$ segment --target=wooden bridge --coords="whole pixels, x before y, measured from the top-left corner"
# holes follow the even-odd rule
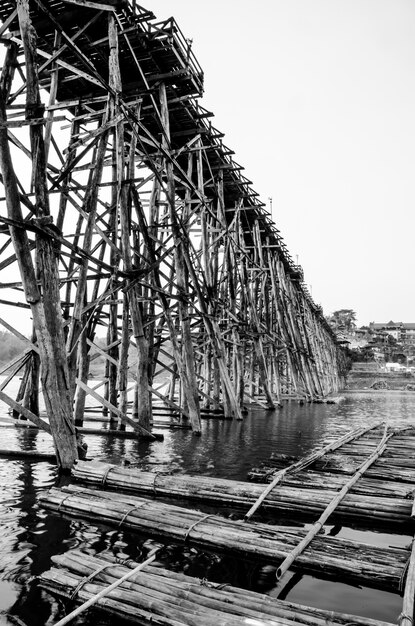
[[[131,428],[150,437],[152,404],[159,403],[189,420],[195,433],[199,433],[201,412],[241,419],[245,403],[255,401],[272,410],[287,394],[313,401],[339,389],[344,371],[344,357],[332,331],[304,285],[302,269],[294,263],[275,224],[212,122],[212,114],[199,103],[203,92],[203,71],[173,17],[162,22],[132,0],[2,0],[0,7],[0,43],[5,53],[0,86],[1,247],[2,307],[10,311],[1,324],[18,335],[11,321],[16,307],[33,320],[33,332],[24,352],[10,363],[0,396],[15,411],[53,434],[60,466],[69,468],[78,454],[76,426],[82,426],[86,395],[91,395],[110,417],[112,428]],[[105,358],[105,378],[100,386],[88,383],[91,365],[98,355]],[[17,398],[7,393],[7,382],[20,371],[23,380]],[[39,378],[45,400],[48,422],[39,417]],[[129,403],[129,386],[133,386],[133,402]],[[96,341],[104,331],[107,342]]]

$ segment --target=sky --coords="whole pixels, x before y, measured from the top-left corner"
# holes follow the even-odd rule
[[[271,197],[273,218],[294,258],[303,266],[306,281],[317,304],[321,304],[326,314],[342,308],[355,309],[359,324],[388,320],[415,322],[415,290],[412,283],[415,273],[415,175],[415,2],[411,0],[213,0],[204,3],[190,0],[148,0],[142,4],[161,20],[173,15],[185,36],[193,40],[193,49],[205,73],[205,91],[202,104],[216,115],[212,123],[225,134],[224,143],[235,151],[235,160],[246,168],[244,172],[267,205]]]

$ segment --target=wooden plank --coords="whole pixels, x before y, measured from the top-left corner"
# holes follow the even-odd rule
[[[115,11],[115,6],[108,4],[103,3],[102,0],[99,2],[95,2],[91,0],[62,0],[64,3],[69,4],[76,5],[81,7],[90,8],[102,11],[111,11],[111,12]]]
[[[135,431],[148,438],[153,440],[160,439],[160,436],[155,435],[150,432],[144,428],[134,420],[130,418],[125,414],[124,414],[115,406],[109,402],[103,397],[93,390],[80,380],[76,379],[77,384],[89,395],[93,397],[104,406],[106,407],[118,416],[121,420],[123,422],[132,427]]]
[[[52,454],[44,453],[33,450],[20,450],[0,449],[0,457],[5,457],[15,459],[25,460],[32,461],[45,461],[53,463],[56,463],[56,455]]]
[[[48,121],[43,118],[32,119],[30,120],[14,120],[16,121],[10,120],[0,122],[0,126],[6,128],[21,128],[27,126],[37,126],[46,124]],[[53,121],[63,121],[67,119],[66,116],[56,116]]]
[[[13,409],[13,410],[22,415],[32,422],[37,426],[43,430],[45,430],[48,434],[52,434],[51,429],[49,424],[26,408],[22,405],[14,400],[3,391],[0,391],[0,399]]]
[[[3,35],[9,27],[10,25],[16,17],[17,15],[17,10],[13,10],[7,18],[3,22],[0,26],[0,37],[4,36]]]

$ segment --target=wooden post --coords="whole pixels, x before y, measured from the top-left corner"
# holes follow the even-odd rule
[[[64,470],[70,469],[78,457],[75,431],[73,420],[69,382],[69,375],[67,365],[58,285],[59,281],[56,253],[52,239],[45,230],[43,235],[37,234],[37,251],[39,267],[41,271],[41,285],[39,290],[30,253],[30,248],[25,228],[11,226],[10,231],[19,265],[26,298],[31,307],[40,352],[42,385],[48,417],[54,440],[58,464]],[[43,117],[43,108],[40,101],[36,59],[36,39],[34,30],[30,20],[28,0],[18,0],[17,5],[20,29],[24,47],[26,66],[26,113],[28,120]],[[16,222],[24,224],[19,195],[8,142],[6,103],[3,90],[0,92],[0,164],[6,195],[8,216]],[[31,130],[32,157],[34,166],[33,173],[37,210],[37,222],[41,228],[51,224],[46,183],[46,165],[42,129],[42,125],[32,125]]]
[[[138,301],[138,293],[131,280],[127,278],[127,291],[133,331],[137,349],[136,382],[136,409],[140,425],[149,430],[151,421],[151,396],[149,391],[148,368],[149,345],[145,334],[142,310]],[[117,191],[121,231],[121,240],[122,256],[125,272],[133,273],[133,266],[130,239],[131,224],[129,207],[126,193],[123,193],[122,184],[124,177],[124,134],[123,123],[116,125],[116,154],[118,187]],[[117,93],[121,91],[121,83],[118,54],[118,40],[116,23],[114,16],[110,13],[109,18],[110,74],[113,87]]]
[[[78,357],[78,376],[83,383],[87,384],[89,371],[89,350],[87,342],[87,336],[85,332],[81,335],[81,340],[79,344]],[[74,414],[75,426],[79,427],[83,427],[86,392],[78,386],[76,393],[74,408]]]
[[[127,395],[128,381],[128,360],[130,341],[129,320],[130,322],[128,296],[124,294],[123,302],[122,317],[121,345],[120,354],[118,376],[118,381],[117,385],[120,393],[119,407],[121,412],[125,415],[127,413],[128,401]],[[118,426],[118,430],[125,430],[125,424],[119,419]],[[137,405],[136,407],[137,419],[139,416],[139,410]],[[143,426],[148,427],[149,423],[147,425],[143,424]],[[137,387],[137,392],[139,391]]]
[[[99,186],[102,176],[105,156],[109,131],[105,131],[100,137],[95,160],[95,166],[91,175],[91,180],[85,195],[83,206],[84,211],[87,216],[83,241],[83,248],[88,254],[91,250],[98,199]],[[73,309],[73,318],[67,342],[68,354],[68,362],[71,379],[71,384],[72,396],[75,392],[75,383],[77,363],[77,344],[82,328],[82,319],[87,283],[89,263],[88,259],[84,258],[81,263],[79,273],[75,301]],[[108,107],[105,115],[102,123],[105,124],[108,114]]]
[[[167,180],[167,197],[169,205],[173,237],[175,242],[175,257],[176,279],[178,290],[179,302],[178,307],[182,333],[182,343],[186,372],[182,382],[189,411],[193,432],[198,435],[201,431],[200,412],[198,392],[194,361],[194,350],[191,333],[189,314],[189,307],[187,301],[188,288],[186,281],[185,261],[183,251],[184,243],[182,239],[177,219],[175,204],[175,187],[172,163],[168,158],[165,164]],[[160,104],[164,133],[163,143],[166,150],[169,148],[168,143],[170,135],[169,115],[165,83],[160,84]]]

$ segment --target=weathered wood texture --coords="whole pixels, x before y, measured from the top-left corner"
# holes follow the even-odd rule
[[[39,503],[45,508],[89,520],[169,539],[176,542],[186,542],[193,546],[269,563],[278,566],[306,534],[306,530],[280,527],[250,522],[232,521],[215,515],[123,494],[70,486],[60,489],[54,488],[40,496]],[[377,547],[337,538],[317,535],[304,553],[298,556],[293,565],[293,569],[325,576],[340,576],[344,579],[356,580],[377,588],[388,587],[397,590],[409,556],[409,550]]]
[[[390,626],[389,623],[353,615],[324,610],[280,600],[252,591],[221,584],[209,582],[147,564],[139,574],[133,576],[128,584],[122,584],[116,593],[112,592],[98,606],[111,615],[122,617],[135,617],[135,624],[157,624],[167,626],[229,626],[249,623],[267,626],[294,626],[298,624],[307,624],[315,626],[329,626],[353,624],[357,626]],[[139,564],[130,560],[123,563],[107,552],[92,556],[79,550],[73,550],[53,558],[54,567],[39,577],[40,586],[61,597],[70,597],[85,602],[96,593],[130,573]]]
[[[343,445],[338,449],[327,450],[324,456],[314,456],[311,463],[304,465],[302,460],[290,465],[290,461],[285,458],[275,454],[260,467],[249,471],[249,479],[260,482],[271,482],[283,472],[285,484],[309,486],[313,485],[318,488],[324,485],[339,485],[344,479],[344,475],[353,475],[367,456],[375,451],[379,438],[379,428],[374,428],[360,437]],[[366,470],[364,478],[355,487],[361,493],[365,493],[372,483],[379,496],[382,492],[389,498],[393,492],[410,499],[415,481],[415,428],[404,426],[391,431],[393,435],[381,457],[377,459],[375,464]],[[311,468],[303,471],[307,467]]]
[[[78,462],[72,470],[73,477],[84,484],[124,491],[136,495],[150,495],[154,497],[187,499],[203,503],[243,509],[245,522],[258,510],[266,513],[273,518],[281,513],[294,522],[299,518],[313,521],[323,513],[335,523],[351,522],[355,526],[386,528],[401,532],[408,532],[413,525],[413,495],[415,484],[415,470],[405,483],[385,480],[376,476],[370,478],[365,475],[389,460],[397,465],[406,463],[414,441],[413,429],[402,432],[390,430],[385,437],[384,427],[377,425],[370,428],[355,429],[274,474],[271,483],[266,487],[251,483],[205,476],[173,475],[143,471],[100,462]],[[342,454],[347,465],[347,450],[360,447],[364,452],[350,478],[347,474],[337,476],[325,471],[319,472],[307,470],[318,464],[324,464],[335,451],[338,457]]]
[[[1,78],[0,144],[1,152],[0,222],[3,302],[32,314],[34,326],[33,342],[40,352],[42,384],[55,442],[64,423],[63,438],[71,442],[69,458],[61,462],[70,466],[74,448],[71,405],[75,398],[76,425],[81,426],[90,369],[97,354],[106,362],[102,410],[111,417],[111,427],[127,428],[127,411],[147,431],[150,426],[153,400],[162,400],[200,433],[201,410],[222,411],[226,418],[242,419],[244,404],[253,400],[272,410],[287,392],[312,401],[339,389],[344,372],[344,357],[333,333],[305,287],[301,268],[295,264],[268,212],[210,120],[211,114],[198,102],[203,90],[203,72],[173,18],[158,24],[152,14],[134,3],[112,3],[112,7],[82,1],[75,7],[60,0],[3,0],[0,7],[1,45],[7,50]],[[33,361],[25,364],[23,406],[33,409],[39,366]],[[19,264],[21,283],[9,273]],[[104,331],[107,345],[98,345],[96,336]],[[22,284],[27,302],[20,301]],[[36,261],[31,258],[32,247],[36,247]]]
[[[138,495],[148,495],[153,497],[186,499],[245,510],[262,494],[263,486],[253,483],[208,477],[185,475],[170,475],[120,467],[106,463],[92,462],[78,462],[73,469],[73,476],[82,483],[99,487],[104,484],[110,489],[119,490]],[[412,525],[411,513],[412,501],[403,497],[393,496],[393,491],[386,496],[376,493],[376,481],[370,481],[365,494],[350,493],[334,511],[336,520],[371,523],[373,527],[387,525],[395,527]],[[284,479],[284,484],[276,486],[265,499],[260,510],[276,516],[280,513],[290,514],[291,519],[301,515],[311,519],[318,516],[338,493],[336,489],[318,488],[287,485]]]

